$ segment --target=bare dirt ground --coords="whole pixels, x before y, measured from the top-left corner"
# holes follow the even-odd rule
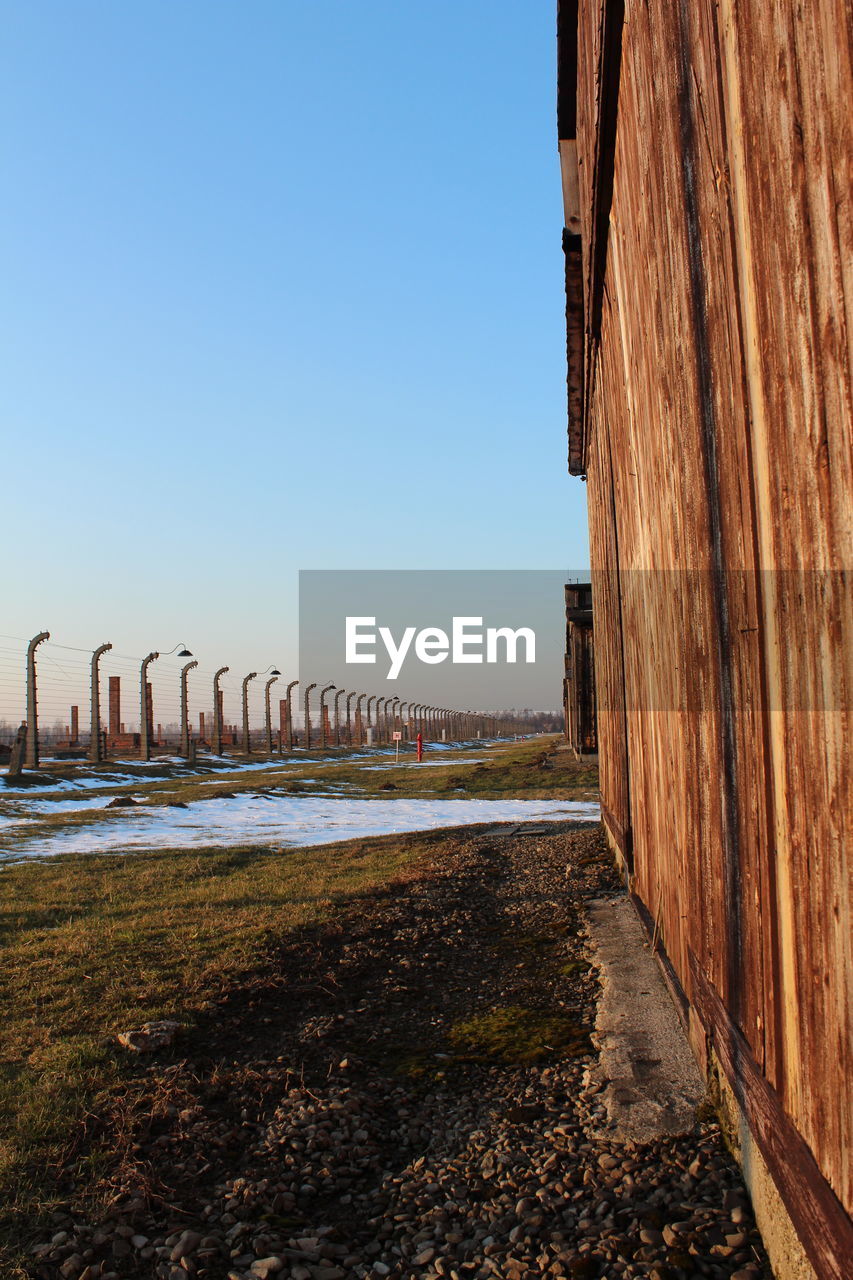
[[[452,853],[435,866],[423,861],[408,879],[354,900],[331,920],[293,935],[274,960],[222,997],[215,1013],[156,1056],[134,1090],[91,1119],[68,1168],[78,1167],[89,1139],[112,1135],[113,1158],[104,1174],[110,1193],[97,1216],[80,1201],[70,1177],[49,1231],[33,1242],[22,1274],[42,1280],[105,1280],[109,1277],[217,1280],[344,1280],[348,1277],[507,1277],[749,1277],[769,1274],[742,1182],[712,1119],[705,1117],[686,1134],[637,1145],[600,1137],[602,1109],[588,1082],[598,987],[584,928],[585,902],[620,890],[599,830],[564,825],[460,831]]]

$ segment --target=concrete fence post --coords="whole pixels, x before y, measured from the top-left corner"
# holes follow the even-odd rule
[[[311,741],[310,706],[310,691],[317,686],[317,682],[313,682],[304,687],[304,721],[305,719],[304,734],[305,740],[304,745],[306,749],[310,749]]]
[[[98,647],[93,653],[91,663],[91,690],[89,759],[93,762],[99,762],[103,757],[100,724],[99,673],[99,663],[101,656],[113,647],[109,642]]]
[[[336,692],[334,702],[334,732],[335,744],[338,748],[341,744],[340,723],[340,712],[339,708],[340,698],[345,695],[346,690],[341,689]]]
[[[287,706],[286,710],[287,720],[287,747],[288,751],[293,751],[293,724],[292,701],[292,691],[299,682],[298,680],[292,680],[286,687],[286,702]]]
[[[160,657],[159,652],[153,651],[142,660],[140,678],[140,759],[148,761],[150,757],[150,736],[152,713],[150,691],[147,680],[147,673],[149,665]]]
[[[39,756],[37,714],[37,687],[35,653],[38,646],[50,638],[50,633],[45,631],[36,635],[29,643],[27,651],[27,727],[25,761],[27,767],[35,769],[39,768]]]
[[[361,710],[362,701],[367,697],[366,693],[361,693],[357,695],[355,714],[355,724],[357,741],[357,745],[361,746],[364,742],[364,729],[363,718]]]
[[[181,719],[180,755],[185,758],[190,758],[190,739],[188,705],[188,674],[190,670],[198,666],[198,662],[194,660],[184,666],[181,672],[180,679]]]
[[[352,701],[357,695],[354,690],[347,695],[346,710],[346,729],[347,745],[352,746],[353,738],[351,709]]]
[[[271,755],[273,750],[270,693],[271,687],[278,679],[278,675],[273,675],[266,681],[264,693],[265,703],[265,720],[266,746],[267,754]]]
[[[249,723],[248,700],[248,684],[257,676],[257,672],[250,672],[244,678],[242,682],[242,748],[245,754],[251,754],[251,747]]]
[[[330,683],[321,690],[320,701],[321,741],[321,748],[325,749],[327,745],[327,718],[325,702],[325,697],[326,693],[337,688],[333,683]]]
[[[213,681],[213,729],[211,747],[212,753],[217,756],[222,755],[222,701],[219,686],[220,677],[229,671],[229,666],[224,666],[215,673]]]

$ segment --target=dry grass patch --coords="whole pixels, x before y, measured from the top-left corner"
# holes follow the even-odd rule
[[[0,992],[5,1009],[0,1036],[0,1191],[19,1216],[24,1205],[34,1220],[59,1192],[52,1185],[85,1127],[84,1120],[118,1090],[130,1089],[144,1071],[146,1062],[117,1047],[116,1032],[169,1016],[189,1028],[246,977],[271,964],[277,948],[295,931],[330,917],[338,905],[377,886],[418,874],[418,859],[439,854],[443,836],[432,833],[368,839],[288,852],[244,846],[228,850],[172,851],[101,857],[69,856],[2,868]],[[90,1143],[85,1158],[92,1177],[100,1157]],[[177,1058],[189,1052],[189,1035],[174,1046]],[[204,1052],[194,1039],[191,1052]]]

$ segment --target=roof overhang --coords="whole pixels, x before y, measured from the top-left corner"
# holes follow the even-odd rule
[[[567,349],[568,469],[573,476],[585,473],[583,417],[584,413],[584,285],[577,155],[577,67],[578,45],[578,0],[558,0],[557,27],[557,108],[559,148],[564,210],[563,247],[565,258]]]

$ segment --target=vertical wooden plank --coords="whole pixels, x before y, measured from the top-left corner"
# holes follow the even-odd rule
[[[630,822],[635,854],[634,887],[661,927],[671,961],[689,995],[691,950],[837,1196],[851,1206],[851,1099],[837,1083],[853,1074],[850,1027],[850,881],[842,841],[843,816],[853,804],[845,750],[853,641],[849,585],[842,572],[853,560],[853,456],[850,451],[853,246],[849,202],[851,19],[843,0],[805,7],[790,0],[677,0],[626,5],[606,268],[599,258],[600,332],[588,333],[587,458],[594,583],[602,797],[616,824]],[[581,0],[578,46],[578,186],[589,321],[592,237],[602,109],[603,0]]]

